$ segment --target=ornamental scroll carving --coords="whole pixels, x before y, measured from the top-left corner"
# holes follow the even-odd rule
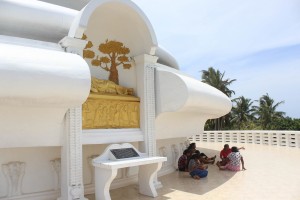
[[[7,180],[8,190],[8,197],[18,196],[23,194],[22,191],[23,176],[25,175],[25,164],[24,162],[14,161],[2,165],[2,169]]]
[[[50,161],[50,163],[55,174],[54,179],[54,190],[59,190],[61,186],[61,160],[60,158],[56,158],[56,159]]]
[[[120,86],[110,81],[106,80],[102,80],[92,77],[91,92],[87,100],[83,105],[82,110],[82,119],[83,129],[94,129],[117,128],[139,128],[139,116],[140,105],[139,98],[132,96],[133,92],[133,89]]]

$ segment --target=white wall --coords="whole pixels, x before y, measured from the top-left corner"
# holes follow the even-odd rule
[[[158,173],[159,176],[165,175],[173,172],[177,169],[177,165],[179,156],[181,156],[183,152],[186,148],[188,143],[187,138],[183,137],[179,138],[174,138],[157,140],[157,155],[167,157],[167,162],[163,163],[162,168]]]
[[[40,147],[32,148],[0,148],[0,164],[1,168],[0,175],[0,198],[7,196],[8,189],[9,185],[3,170],[3,165],[4,165],[10,162],[16,162],[16,161],[25,163],[25,170],[23,180],[21,186],[21,190],[23,195],[33,193],[45,192],[50,191],[54,191],[55,187],[55,178],[56,174],[52,166],[51,161],[55,159],[60,158],[60,147]]]

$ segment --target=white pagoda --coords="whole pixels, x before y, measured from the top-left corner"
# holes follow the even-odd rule
[[[181,72],[176,60],[172,55],[159,46],[153,27],[141,9],[130,0],[48,0],[42,1],[30,0],[0,0],[0,167],[0,200],[5,199],[39,200],[54,199],[66,200],[85,199],[84,195],[95,193],[95,169],[92,163],[95,158],[102,154],[109,145],[128,143],[148,157],[162,156],[167,158],[158,172],[154,187],[160,187],[159,177],[175,171],[178,158],[186,147],[187,137],[202,132],[207,119],[217,118],[228,113],[231,108],[231,100],[217,89],[196,80]],[[133,164],[128,167],[120,169],[111,184],[111,188],[117,188],[137,183],[138,179],[138,166]]]

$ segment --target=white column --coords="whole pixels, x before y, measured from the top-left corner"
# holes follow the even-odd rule
[[[155,108],[156,110],[155,101],[155,72],[156,64],[158,57],[145,54],[134,57],[134,59],[136,65],[137,77],[137,94],[141,100],[140,123],[140,127],[144,135],[144,142],[140,150],[146,152],[150,156],[157,156],[156,147],[155,124]],[[156,188],[162,187],[161,183],[157,181],[156,175],[154,179],[154,184]]]
[[[82,173],[82,144],[81,140],[82,132],[82,107],[81,106],[74,108],[70,108],[66,114],[65,120],[64,143],[62,148],[61,169],[62,169],[61,176],[61,196],[58,200],[84,200],[84,189]],[[82,56],[82,51],[86,44],[86,41],[68,37],[64,37],[59,43],[65,50],[67,52],[77,54]]]
[[[156,156],[156,150],[155,127],[155,68],[155,64],[158,58],[154,56],[144,54],[133,58],[136,64],[137,78],[137,94],[141,100],[141,106],[140,127],[145,136],[144,144],[141,148],[150,156]]]

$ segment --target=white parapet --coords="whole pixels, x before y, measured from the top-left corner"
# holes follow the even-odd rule
[[[230,143],[234,144],[235,143],[246,143],[266,145],[277,146],[296,147],[300,147],[300,131],[295,131],[287,130],[289,131],[281,130],[233,130],[223,131],[205,131],[202,133],[198,133],[189,138],[190,142],[211,142]]]
[[[88,65],[80,56],[61,51],[57,51],[11,44],[0,43],[0,83],[1,87],[0,94],[0,131],[1,137],[0,144],[0,148],[35,146],[58,146],[62,144],[63,122],[66,111],[70,108],[81,106],[88,96],[90,87],[90,74]]]

